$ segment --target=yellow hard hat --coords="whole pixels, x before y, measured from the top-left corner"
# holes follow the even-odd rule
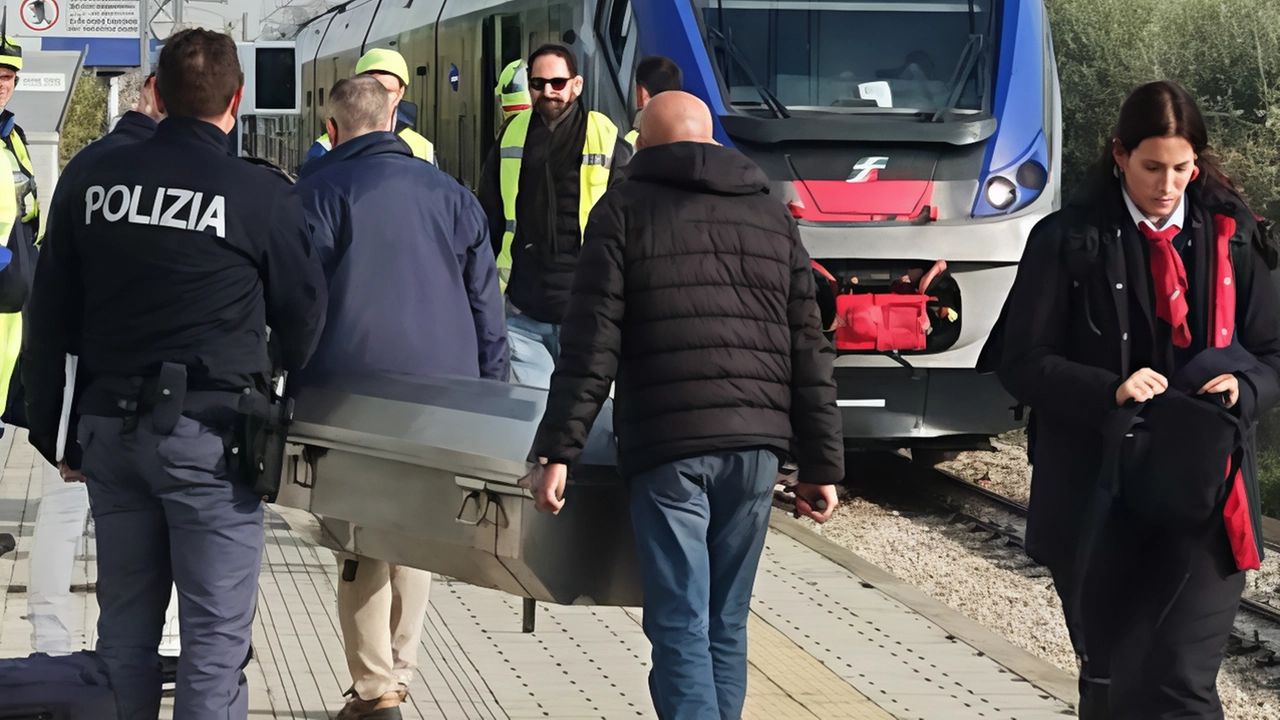
[[[516,60],[506,66],[499,77],[498,85],[495,89],[495,94],[499,96],[503,108],[504,119],[531,107],[531,97],[528,90],[527,70],[523,60]]]
[[[17,71],[21,71],[23,66],[22,55],[22,48],[16,39],[5,36],[2,48],[0,46],[0,66],[9,67]]]
[[[398,78],[404,86],[409,86],[409,74],[406,62],[402,55],[396,51],[383,48],[375,48],[366,52],[357,63],[355,70],[356,75],[364,74],[370,72],[380,72],[390,74]]]

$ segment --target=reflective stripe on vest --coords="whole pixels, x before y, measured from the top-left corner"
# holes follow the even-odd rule
[[[434,164],[434,148],[431,142],[411,128],[406,128],[398,133],[399,137],[407,143],[415,156]],[[332,151],[332,146],[329,136],[325,133],[315,141],[322,146],[325,152]]]
[[[28,150],[15,128],[6,139],[6,146],[18,163],[18,167],[13,174],[14,181],[18,196],[20,207],[23,213],[22,222],[30,222],[38,218],[39,212],[36,194],[36,183],[34,177],[34,167],[31,161]]]
[[[497,263],[501,287],[505,291],[512,265],[511,249],[517,224],[516,205],[524,146],[533,110],[525,110],[514,116],[500,139],[500,185],[505,223],[505,230]],[[618,137],[617,127],[605,115],[592,111],[588,115],[580,175],[580,199],[579,206],[580,238],[584,232],[591,210],[607,190],[614,148]]]
[[[16,367],[22,339],[22,318],[21,313],[0,314],[0,388],[9,388]],[[19,206],[16,186],[0,182],[0,245],[8,245],[14,227],[19,221]],[[6,148],[0,156],[12,172],[20,173],[15,156]],[[7,390],[0,394],[0,414],[6,408],[8,396]]]

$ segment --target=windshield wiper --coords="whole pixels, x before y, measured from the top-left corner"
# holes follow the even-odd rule
[[[708,37],[719,44],[742,69],[751,83],[764,101],[764,103],[774,114],[778,119],[786,119],[791,117],[785,105],[778,100],[755,76],[749,65],[734,43],[726,38],[720,31],[714,28],[707,28]]]
[[[962,52],[951,79],[952,90],[947,103],[943,106],[938,108],[932,115],[931,122],[940,122],[944,114],[955,108],[959,102],[969,78],[978,64],[984,44],[984,35],[971,35],[969,41]]]
[[[970,30],[970,37],[958,60],[951,79],[952,90],[947,103],[934,112],[930,122],[940,122],[945,114],[951,111],[959,104],[964,88],[982,56],[984,51],[986,38],[984,34],[978,34],[976,30],[976,12],[974,0],[968,0],[968,15]],[[989,27],[994,17],[994,12],[990,12]],[[979,88],[980,96],[983,88]]]

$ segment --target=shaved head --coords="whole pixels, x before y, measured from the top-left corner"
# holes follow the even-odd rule
[[[668,91],[652,97],[645,106],[641,117],[640,134],[636,147],[641,148],[679,142],[714,143],[712,115],[707,105],[694,95],[681,91]]]

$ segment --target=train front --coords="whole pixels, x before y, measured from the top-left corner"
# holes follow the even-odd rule
[[[943,451],[981,446],[988,437],[1017,425],[1012,402],[993,376],[978,375],[973,368],[1010,289],[1028,232],[1059,204],[1060,108],[1048,21],[1041,0],[652,0],[634,5],[643,53],[671,56],[685,71],[685,88],[706,100],[717,117],[718,140],[741,150],[758,163],[773,181],[773,191],[797,219],[804,242],[837,301],[833,335],[837,348],[836,375],[847,443],[853,447],[887,444]]]

